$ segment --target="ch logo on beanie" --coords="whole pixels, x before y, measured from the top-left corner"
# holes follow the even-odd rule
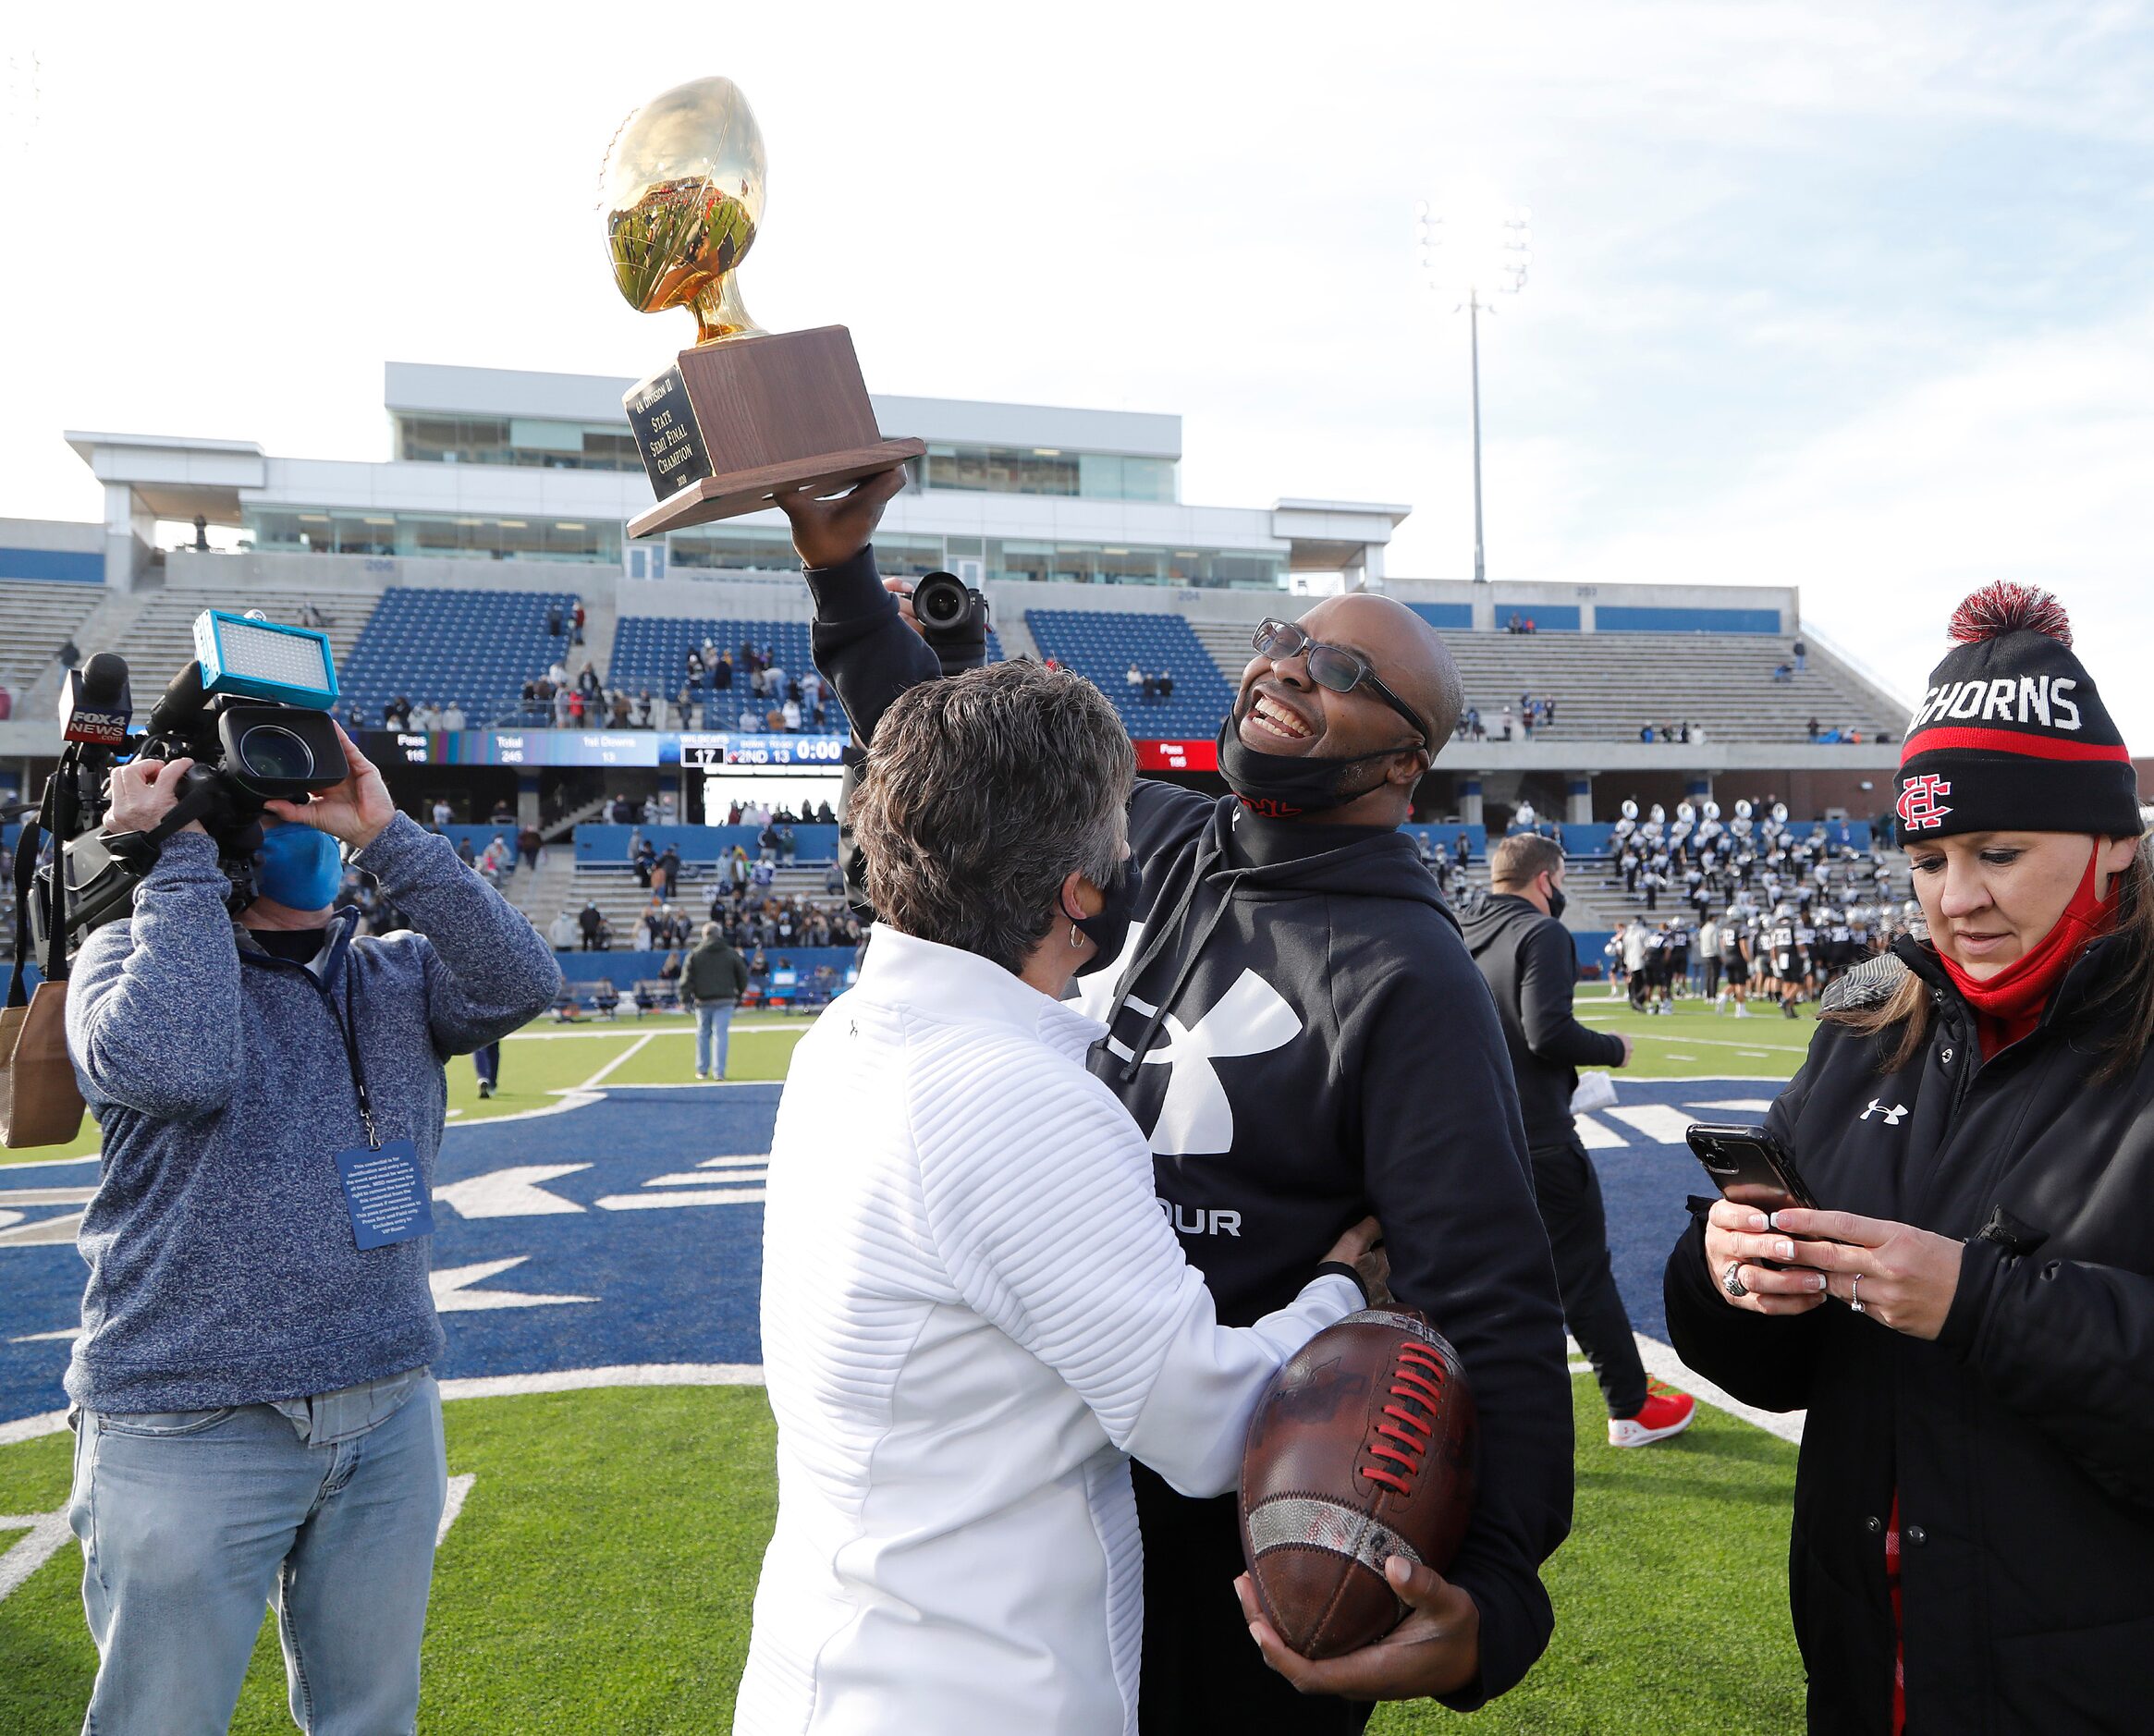
[[[1938,798],[1951,793],[1952,784],[1939,776],[1932,774],[1907,779],[1895,805],[1895,811],[1903,825],[1911,832],[1939,827],[1952,808],[1940,804]]]

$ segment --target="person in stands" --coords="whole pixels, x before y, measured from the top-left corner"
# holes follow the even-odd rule
[[[2053,597],[2025,585],[1995,584],[1965,600],[1903,743],[1894,812],[1926,928],[1843,976],[1828,996],[1804,1067],[1767,1116],[1820,1209],[1712,1203],[1674,1248],[1663,1278],[1668,1326],[1683,1361],[1751,1405],[1807,1412],[1796,1483],[1790,1588],[1814,1731],[2025,1733],[2146,1730],[2154,1697],[2154,884],[2132,763]]]

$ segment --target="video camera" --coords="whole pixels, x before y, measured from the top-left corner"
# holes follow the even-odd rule
[[[262,846],[261,816],[268,800],[301,801],[345,780],[349,769],[331,712],[338,691],[329,640],[321,631],[271,623],[258,611],[242,615],[211,608],[194,622],[195,654],[152,709],[145,730],[132,734],[129,666],[115,654],[100,654],[64,679],[58,708],[67,747],[18,846],[35,854],[40,829],[60,842],[53,862],[36,870],[34,891],[18,857],[18,932],[28,901],[28,926],[49,968],[88,932],[129,911],[135,888],[156,861],[165,839],[199,820],[228,863],[245,864]],[[171,811],[150,831],[104,835],[105,778],[117,760],[193,760]]]

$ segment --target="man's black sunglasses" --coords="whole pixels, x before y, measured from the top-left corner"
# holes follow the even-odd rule
[[[1259,623],[1251,642],[1254,650],[1276,662],[1303,654],[1311,679],[1326,689],[1344,694],[1364,684],[1412,726],[1421,737],[1420,746],[1430,746],[1434,737],[1426,723],[1379,679],[1364,657],[1348,649],[1312,640],[1299,625],[1267,618]]]

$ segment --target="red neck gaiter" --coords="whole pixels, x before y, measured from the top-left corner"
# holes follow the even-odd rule
[[[2069,904],[2039,944],[1988,979],[1976,980],[1939,949],[1935,956],[1977,1016],[1977,1037],[1985,1059],[2033,1033],[2054,988],[2088,943],[2111,930],[2116,915],[2115,882],[2106,899],[2098,899],[2094,891],[2100,840],[2095,840],[2083,879]]]

